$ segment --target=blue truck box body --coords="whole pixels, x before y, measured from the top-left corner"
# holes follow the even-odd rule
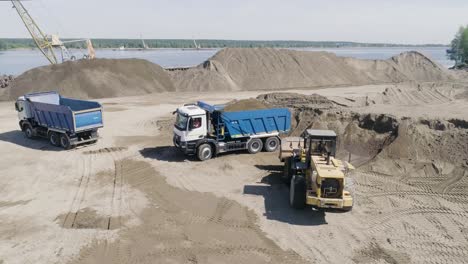
[[[226,138],[234,139],[239,138],[248,137],[256,135],[277,133],[281,134],[290,132],[291,127],[291,114],[288,108],[278,108],[255,110],[249,110],[230,112],[224,111],[224,106],[220,105],[212,105],[202,102],[198,102],[199,107],[211,113],[218,124],[224,125]]]
[[[95,129],[103,127],[102,110],[102,106],[97,102],[73,99],[61,97],[57,92],[48,92],[44,93],[29,94],[24,96],[28,103],[29,109],[35,122],[44,127],[57,130],[68,132],[72,134],[87,130]]]
[[[241,111],[239,112],[222,112],[220,116],[224,125],[225,123],[226,136],[232,138],[238,138],[264,134],[280,133],[280,134],[289,132],[290,128],[291,115],[288,109],[282,108],[278,108],[274,109]]]

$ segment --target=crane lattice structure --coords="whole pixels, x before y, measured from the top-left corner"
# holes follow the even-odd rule
[[[23,22],[33,39],[36,45],[39,49],[44,55],[51,64],[58,64],[57,59],[55,55],[53,47],[53,43],[49,40],[48,36],[42,31],[34,20],[30,15],[23,5],[19,0],[11,0],[13,6],[16,10],[21,18]]]
[[[21,2],[27,0],[0,0],[1,1],[7,1],[12,3],[15,10],[16,10],[25,26],[32,37],[34,42],[37,47],[46,58],[51,64],[55,64],[59,63],[54,49],[60,49],[62,62],[69,60],[76,61],[76,57],[67,48],[64,44],[69,43],[84,42],[88,50],[88,54],[83,55],[83,59],[95,59],[95,51],[93,47],[92,43],[90,39],[81,39],[75,40],[61,41],[58,35],[48,35],[43,32]]]

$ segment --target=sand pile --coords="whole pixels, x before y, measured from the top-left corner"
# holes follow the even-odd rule
[[[433,120],[421,119],[419,120],[408,119],[401,120],[398,129],[397,136],[394,141],[385,148],[382,151],[370,165],[373,171],[375,171],[387,174],[402,175],[421,170],[422,176],[427,175],[434,175],[450,173],[452,170],[463,168],[468,171],[468,122],[461,120]]]
[[[318,103],[308,105],[304,103],[309,96],[285,93],[261,95],[257,98],[276,107],[288,107],[293,111],[292,136],[301,135],[303,131],[310,128],[334,130],[339,136],[338,141],[339,154],[346,158],[349,151],[357,158],[357,165],[367,163],[370,170],[391,175],[395,174],[402,175],[411,171],[417,171],[424,174],[428,169],[424,164],[429,164],[429,170],[435,175],[453,169],[461,170],[468,167],[468,120],[451,119],[401,118],[386,114],[377,114],[357,113],[346,107],[334,107],[331,102],[327,102],[325,97]],[[382,103],[393,103],[391,101]]]
[[[274,93],[257,96],[257,98],[276,107],[287,107],[291,109],[292,115],[292,136],[300,136],[305,130],[310,128],[319,129],[328,129],[333,130],[339,135],[338,144],[339,154],[347,158],[348,152],[360,157],[366,161],[370,160],[376,156],[385,146],[392,142],[398,127],[398,121],[393,117],[389,115],[363,114],[354,113],[346,109],[341,107],[325,97],[316,94],[310,95],[306,95],[291,93]]]
[[[253,110],[268,109],[272,107],[269,104],[262,102],[256,99],[250,98],[252,99],[236,100],[232,101],[227,104],[224,108],[225,113],[226,112],[231,112],[249,110]]]
[[[178,91],[220,90],[251,90],[295,88],[306,88],[324,86],[357,85],[380,83],[389,83],[409,81],[441,81],[453,78],[449,72],[418,52],[406,52],[387,60],[364,60],[339,57],[331,53],[272,49],[268,48],[245,49],[235,48],[229,48],[222,50],[203,64],[195,68],[185,71],[175,72],[171,76]]]
[[[97,98],[139,95],[165,91],[219,91],[267,90],[349,85],[350,86],[381,83],[416,82],[439,82],[452,80],[455,76],[418,52],[407,52],[386,60],[363,60],[339,57],[331,53],[272,49],[268,48],[245,49],[230,48],[222,50],[200,66],[184,71],[166,71],[159,66],[144,60],[134,59],[108,59],[84,60],[36,68],[17,77],[13,83],[9,82],[9,87],[0,92],[0,100],[13,100],[26,93],[55,90],[66,96],[80,98]],[[5,85],[0,83],[0,87]]]
[[[406,105],[418,105],[442,103],[446,103],[452,100],[451,94],[449,94],[447,87],[440,87],[417,85],[418,86],[398,87],[392,87],[386,88],[384,92],[379,96],[372,99],[374,104]],[[455,90],[451,90],[452,92]]]
[[[447,78],[448,71],[438,64],[422,54],[418,52],[413,51],[403,53],[397,56],[392,57],[388,62],[396,65],[398,70],[411,80],[422,81],[429,81],[446,80]]]
[[[393,83],[413,81],[420,82],[439,82],[453,79],[453,75],[423,55],[417,52],[407,52],[386,60],[363,60],[339,57],[331,53],[272,49],[268,48],[245,49],[229,48],[222,50],[200,66],[184,71],[166,71],[159,66],[144,60],[134,59],[98,59],[90,61],[84,60],[36,68],[21,75],[6,89],[0,93],[0,100],[13,100],[26,93],[43,91],[56,90],[66,96],[80,98],[100,98],[138,95],[166,91],[219,91],[266,90],[300,88],[310,88],[324,86],[360,85],[380,83]]]
[[[65,96],[77,98],[101,98],[116,97],[147,94],[156,92],[171,91],[175,90],[173,85],[165,70],[159,66],[145,60],[135,59],[97,59],[93,60],[83,60],[56,65],[52,65],[36,68],[26,72],[15,79],[14,83],[4,93],[0,100],[14,100],[19,96],[27,93],[45,91],[56,90]]]
[[[265,104],[268,104],[279,107],[284,107],[302,109],[306,108],[311,109],[327,109],[338,106],[332,101],[323,96],[317,94],[307,95],[300,94],[296,93],[271,93],[258,96],[257,99],[261,101]]]

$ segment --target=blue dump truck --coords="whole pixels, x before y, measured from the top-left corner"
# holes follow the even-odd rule
[[[177,114],[174,130],[174,135],[173,139],[174,145],[188,155],[196,155],[200,161],[207,160],[218,154],[232,151],[247,150],[254,155],[262,150],[269,152],[277,151],[280,144],[279,135],[289,132],[291,120],[291,114],[289,110],[285,108],[240,111],[232,112],[224,111],[224,105],[212,105],[202,102],[195,104],[191,104],[178,108],[176,112]]]
[[[50,143],[55,146],[60,146],[65,149],[69,149],[79,144],[92,143],[98,141],[98,129],[103,127],[102,106],[96,102],[66,98],[62,97],[56,92],[44,92],[29,94],[19,97],[15,103],[15,107],[18,113],[19,123],[20,128],[25,134],[27,138],[43,137],[49,139]]]

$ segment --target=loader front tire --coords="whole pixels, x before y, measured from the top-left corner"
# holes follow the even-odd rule
[[[290,204],[292,208],[297,209],[304,209],[306,206],[306,182],[304,177],[300,175],[293,175],[291,179],[290,190]]]
[[[292,157],[291,157],[284,159],[283,174],[281,177],[282,182],[288,186],[290,185],[293,172],[292,173],[291,165]]]

